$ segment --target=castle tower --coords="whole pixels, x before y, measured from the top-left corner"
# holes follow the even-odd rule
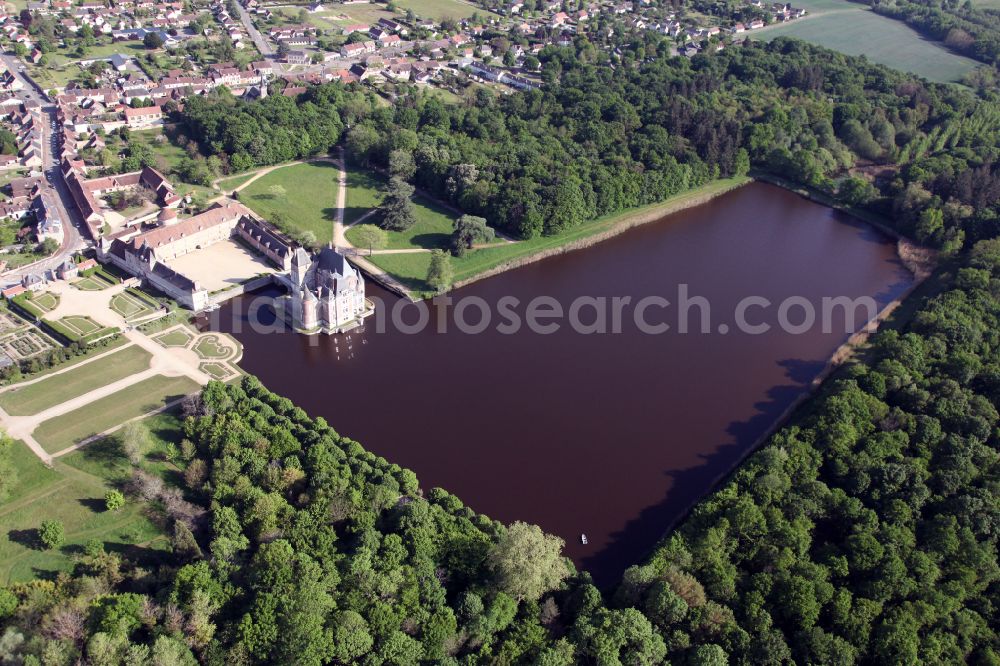
[[[301,308],[302,314],[300,324],[300,328],[307,330],[315,329],[318,325],[318,304],[316,298],[310,290],[306,288],[303,295]]]
[[[297,290],[302,288],[305,283],[306,275],[312,263],[308,253],[300,247],[295,250],[291,260],[291,278],[294,286]]]

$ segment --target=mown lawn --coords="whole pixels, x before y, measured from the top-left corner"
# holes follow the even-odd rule
[[[382,190],[384,181],[379,175],[354,167],[347,167],[347,192],[345,198],[345,210],[344,221],[345,225],[351,225],[380,204],[382,197]]]
[[[42,464],[22,442],[14,442],[13,461],[18,471],[18,480],[8,500],[0,504],[0,584],[28,581],[37,578],[52,578],[59,572],[72,570],[75,557],[89,540],[96,539],[104,543],[107,551],[125,552],[143,564],[153,564],[162,557],[168,546],[167,539],[147,516],[147,507],[130,499],[125,508],[117,512],[105,511],[104,494],[112,488],[120,488],[129,473],[129,466],[116,439],[107,438],[57,460],[51,469]],[[143,420],[149,432],[143,467],[148,471],[158,474],[169,483],[178,483],[181,472],[173,465],[165,461],[162,454],[168,442],[177,444],[181,437],[181,423],[176,415],[162,414]],[[66,543],[58,550],[45,550],[39,544],[37,530],[43,520],[60,520],[66,529]]]
[[[178,329],[154,338],[157,342],[165,347],[184,347],[193,339],[193,334],[185,330]]]
[[[387,232],[388,242],[385,249],[400,249],[423,248],[427,249],[444,248],[449,246],[454,224],[455,215],[450,211],[423,197],[415,196],[413,199],[416,221],[413,226],[402,232]],[[357,240],[354,228],[348,228],[345,233],[346,237],[353,244],[361,248],[361,243]]]
[[[220,180],[217,184],[221,191],[225,193],[229,193],[236,189],[249,180],[254,177],[256,172],[249,172]]]
[[[292,165],[276,169],[254,181],[239,193],[239,200],[258,214],[281,228],[302,232],[311,231],[320,245],[332,241],[333,225],[336,216],[337,180],[338,170],[335,164],[327,162],[312,162]],[[276,195],[271,189],[276,186],[284,189]]]
[[[466,280],[504,263],[524,258],[607,230],[630,216],[643,214],[662,209],[665,216],[671,210],[692,200],[723,192],[746,182],[748,178],[732,178],[718,180],[696,189],[675,196],[665,201],[596,220],[553,236],[547,236],[471,251],[461,258],[451,257],[455,282]],[[375,255],[366,258],[395,277],[419,296],[428,296],[431,291],[425,280],[430,261],[430,253],[408,253]]]
[[[326,5],[336,10],[321,12],[316,15],[332,23],[341,25],[363,23],[374,24],[381,18],[391,18],[393,14],[385,10],[382,5],[366,4],[356,4],[352,5]]]
[[[128,341],[126,338],[120,336],[112,340],[104,341],[99,345],[88,347],[86,351],[81,355],[59,364],[51,368],[46,368],[36,373],[23,377],[18,381],[42,377],[78,364],[93,356],[106,352],[118,347],[124,346]]]
[[[168,377],[159,374],[81,408],[44,422],[35,429],[33,436],[49,453],[57,453],[80,441],[162,407],[168,402],[195,392],[199,389],[197,383],[186,377]]]
[[[782,24],[773,25],[747,34],[753,39],[770,40],[779,36],[794,37],[850,55],[864,55],[874,62],[922,76],[937,82],[957,82],[979,64],[974,60],[955,54],[939,43],[928,40],[902,22],[878,15],[866,7],[844,0],[802,0],[794,5],[801,6],[814,15]]]
[[[71,399],[149,368],[151,355],[138,346],[130,346],[102,359],[44,379],[20,388],[11,388],[0,395],[0,406],[11,415],[32,415]]]

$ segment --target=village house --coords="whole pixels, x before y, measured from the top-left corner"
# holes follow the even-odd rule
[[[136,129],[143,129],[162,125],[163,121],[162,107],[154,105],[155,106],[135,108],[127,107],[124,112],[126,122],[129,128]]]
[[[310,57],[309,53],[303,50],[291,50],[286,54],[285,61],[289,64],[294,64],[302,65],[310,63]]]

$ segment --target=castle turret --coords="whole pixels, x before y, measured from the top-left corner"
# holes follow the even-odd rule
[[[303,248],[299,247],[294,251],[291,261],[291,278],[294,285],[297,289],[301,289],[305,282],[306,275],[312,263],[308,253]]]
[[[307,330],[315,329],[318,325],[318,304],[316,299],[312,292],[308,288],[304,290],[302,299],[301,312],[300,328]]]

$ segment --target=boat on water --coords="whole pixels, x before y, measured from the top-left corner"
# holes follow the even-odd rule
[[[581,534],[580,539],[582,545],[587,545],[588,543],[588,538],[586,534]]]

